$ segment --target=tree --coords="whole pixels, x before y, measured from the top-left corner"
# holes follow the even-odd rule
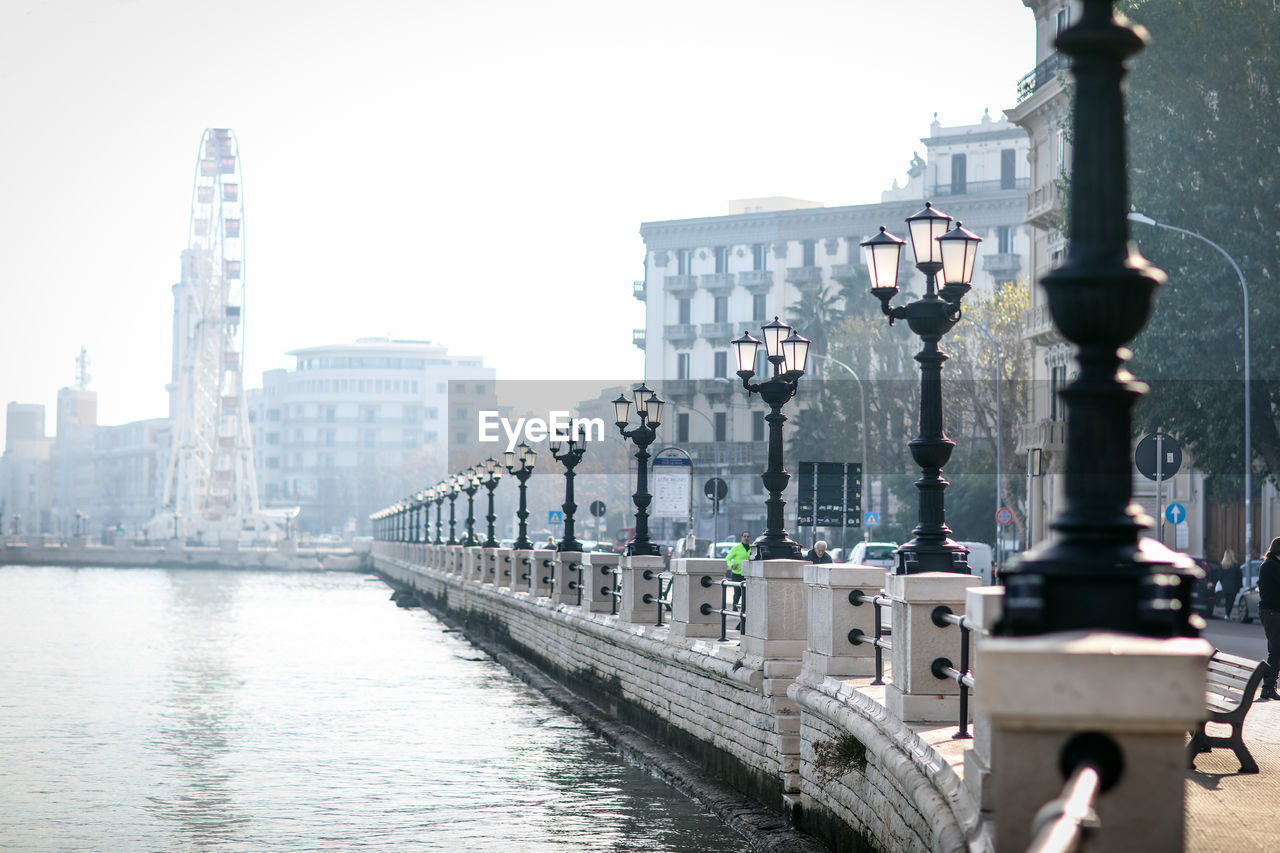
[[[1135,208],[1155,220],[1202,234],[1220,245],[1237,261],[1247,281],[1252,312],[1252,441],[1255,470],[1271,478],[1280,470],[1280,366],[1278,342],[1270,332],[1280,321],[1280,303],[1273,297],[1280,260],[1280,194],[1274,165],[1280,136],[1280,16],[1274,4],[1250,0],[1123,0],[1120,7],[1152,33],[1152,43],[1131,64],[1127,104],[1130,133],[1131,195]],[[1145,256],[1169,274],[1169,282],[1158,290],[1149,323],[1133,345],[1133,372],[1153,386],[1136,409],[1135,429],[1139,434],[1161,429],[1180,437],[1204,472],[1233,475],[1243,468],[1243,345],[1241,292],[1234,272],[1222,256],[1201,241],[1135,223],[1131,229]]]

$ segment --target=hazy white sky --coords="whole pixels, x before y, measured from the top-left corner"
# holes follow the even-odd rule
[[[644,364],[630,334],[644,319],[630,283],[644,275],[640,222],[723,214],[727,199],[786,194],[838,204],[873,202],[906,168],[935,111],[944,124],[968,123],[1012,105],[1017,78],[1034,66],[1034,18],[1019,0],[365,0],[229,0],[200,4],[180,0],[8,0],[0,10],[0,313],[0,401],[44,402],[51,431],[56,388],[73,383],[77,350],[88,347],[102,424],[165,415],[170,367],[171,295],[186,241],[197,147],[205,127],[230,127],[240,140],[245,200],[248,384],[257,386],[262,369],[287,365],[286,350],[381,334],[438,341],[458,353],[477,353],[507,378],[639,378]]]

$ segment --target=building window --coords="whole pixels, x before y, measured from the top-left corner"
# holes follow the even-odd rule
[[[768,249],[767,244],[754,244],[752,247],[753,270],[758,271],[763,271],[767,269],[768,255]]]
[[[765,417],[764,412],[760,410],[753,411],[752,426],[752,440],[757,442],[765,440]]]
[[[729,247],[725,246],[720,246],[714,248],[715,262],[715,273],[724,273],[728,272],[729,251]]]
[[[373,423],[377,420],[378,406],[362,406],[362,420],[366,423]]]
[[[368,448],[376,448],[376,438],[377,434],[376,430],[361,430],[361,442],[363,447]]]
[[[330,423],[334,422],[336,418],[336,408],[333,406],[327,406],[325,409],[325,420]]]
[[[424,441],[428,443],[433,443],[437,441],[438,437],[438,433],[434,431],[428,431],[424,433]]]
[[[692,250],[688,249],[677,250],[677,275],[691,275]]]
[[[802,243],[803,253],[802,266],[807,267],[816,266],[816,240],[804,240]]]
[[[686,380],[690,378],[690,353],[679,353],[677,356],[677,379]]]
[[[1070,26],[1070,7],[1065,5],[1056,12],[1056,35],[1059,35]]]
[[[1066,366],[1050,367],[1050,419],[1056,421],[1065,416],[1065,412],[1060,401],[1058,392],[1066,383]]]
[[[683,324],[687,324],[691,323],[691,299],[687,298],[682,298],[678,300],[678,323]]]
[[[723,378],[727,378],[727,359],[728,353],[722,350],[714,352],[714,377]]]
[[[756,358],[756,368],[755,372],[758,377],[768,378],[772,373],[769,369],[771,366],[767,359],[767,350],[762,346],[757,349]]]
[[[967,156],[964,154],[953,154],[951,158],[951,195],[960,195],[966,193]]]
[[[752,298],[752,321],[767,321],[767,299],[766,294],[754,294]]]
[[[279,469],[280,463],[279,457],[273,457],[275,456],[266,458],[266,467],[269,469]]]
[[[998,252],[1002,254],[1007,254],[1012,252],[1012,240],[1013,228],[1009,226],[997,226],[997,232]]]
[[[721,442],[727,441],[727,412],[716,412],[713,414],[714,432],[714,441]]]
[[[425,410],[426,420],[437,420],[439,415],[437,407],[427,407]]]
[[[459,382],[454,384],[454,392],[460,394],[465,394],[465,387],[466,387],[464,383]]]
[[[686,413],[681,413],[677,415],[676,426],[676,442],[687,443],[689,440],[689,415]]]
[[[1014,149],[1003,149],[1001,152],[1001,167],[1000,188],[1003,190],[1016,189],[1016,153]]]
[[[280,409],[266,409],[266,417],[268,421],[275,422],[280,420]]]
[[[714,307],[713,322],[720,323],[727,323],[728,305],[728,296],[719,296],[714,298]]]
[[[330,447],[334,446],[335,442],[335,434],[334,430],[323,430],[323,442],[325,446]]]
[[[461,421],[465,421],[467,419],[468,411],[465,407],[457,407],[455,411],[456,411],[456,418]]]
[[[485,385],[481,383],[477,383],[475,386],[475,394],[479,395],[483,395],[485,392]]]

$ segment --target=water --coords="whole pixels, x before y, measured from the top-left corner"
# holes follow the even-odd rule
[[[621,761],[604,742],[422,610],[400,610],[389,601],[389,588],[360,575],[140,569],[0,568],[0,851],[493,851],[745,851],[743,840],[669,787]]]

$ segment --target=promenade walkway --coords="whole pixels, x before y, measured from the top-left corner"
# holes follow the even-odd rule
[[[1280,849],[1280,702],[1255,702],[1245,721],[1244,740],[1260,768],[1259,774],[1240,774],[1234,754],[1229,749],[1217,749],[1199,756],[1187,782],[1186,853],[1240,853]]]

